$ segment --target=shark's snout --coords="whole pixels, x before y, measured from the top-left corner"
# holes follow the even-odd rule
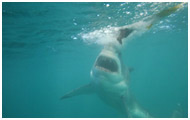
[[[101,55],[100,55],[97,60],[95,66],[97,68],[104,71],[109,72],[118,72],[118,67],[117,63],[113,58]]]

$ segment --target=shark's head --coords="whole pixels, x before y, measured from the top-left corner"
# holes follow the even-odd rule
[[[103,49],[96,59],[91,72],[91,76],[94,78],[108,79],[111,80],[113,79],[114,81],[120,79],[122,79],[123,75],[122,77],[122,70],[121,55],[120,51],[118,51],[111,49]]]
[[[115,51],[103,50],[99,55],[96,60],[94,66],[97,69],[104,72],[112,74],[110,73],[113,73],[114,74],[122,72],[121,71],[121,66],[120,57],[120,53],[116,53]]]

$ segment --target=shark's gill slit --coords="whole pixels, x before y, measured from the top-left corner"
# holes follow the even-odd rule
[[[118,70],[118,66],[115,60],[111,58],[104,56],[100,55],[102,56],[99,56],[96,62],[96,67],[106,70],[112,72],[117,72]]]

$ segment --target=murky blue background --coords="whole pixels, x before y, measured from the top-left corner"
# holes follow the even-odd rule
[[[2,81],[3,88],[2,95],[2,115],[9,118],[14,117],[73,117],[122,117],[117,111],[106,105],[95,95],[82,95],[61,101],[60,98],[65,93],[77,87],[87,84],[90,80],[90,71],[96,57],[103,47],[96,44],[87,44],[81,38],[80,33],[87,33],[91,31],[97,30],[107,26],[122,26],[136,22],[147,16],[155,14],[162,10],[180,3],[2,3],[3,10],[2,17],[2,52],[3,56],[2,71],[3,76]],[[155,117],[171,117],[172,111],[177,108],[177,104],[181,104],[183,112],[183,117],[187,117],[188,109],[188,8],[186,4],[182,9],[171,15],[155,25],[146,33],[130,41],[123,51],[123,58],[126,65],[135,69],[131,74],[131,90],[139,103]]]

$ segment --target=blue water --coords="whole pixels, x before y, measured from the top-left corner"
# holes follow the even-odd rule
[[[71,118],[84,117],[97,118],[114,117],[112,118],[122,117],[122,115],[109,106],[105,104],[95,95],[82,95],[60,101],[60,97],[67,92],[73,89],[88,83],[90,80],[90,71],[95,60],[103,46],[93,41],[90,43],[83,40],[82,35],[111,26],[116,27],[133,23],[139,21],[148,16],[157,13],[162,10],[180,3],[4,3],[2,5],[2,83],[2,116],[5,118],[32,118],[36,117],[43,118]],[[177,104],[181,104],[183,117],[188,117],[188,24],[188,8],[186,4],[183,8],[168,17],[164,18],[145,33],[132,39],[123,50],[123,54],[124,64],[135,69],[131,74],[131,90],[139,103],[154,117],[171,117],[172,112],[177,108]]]

